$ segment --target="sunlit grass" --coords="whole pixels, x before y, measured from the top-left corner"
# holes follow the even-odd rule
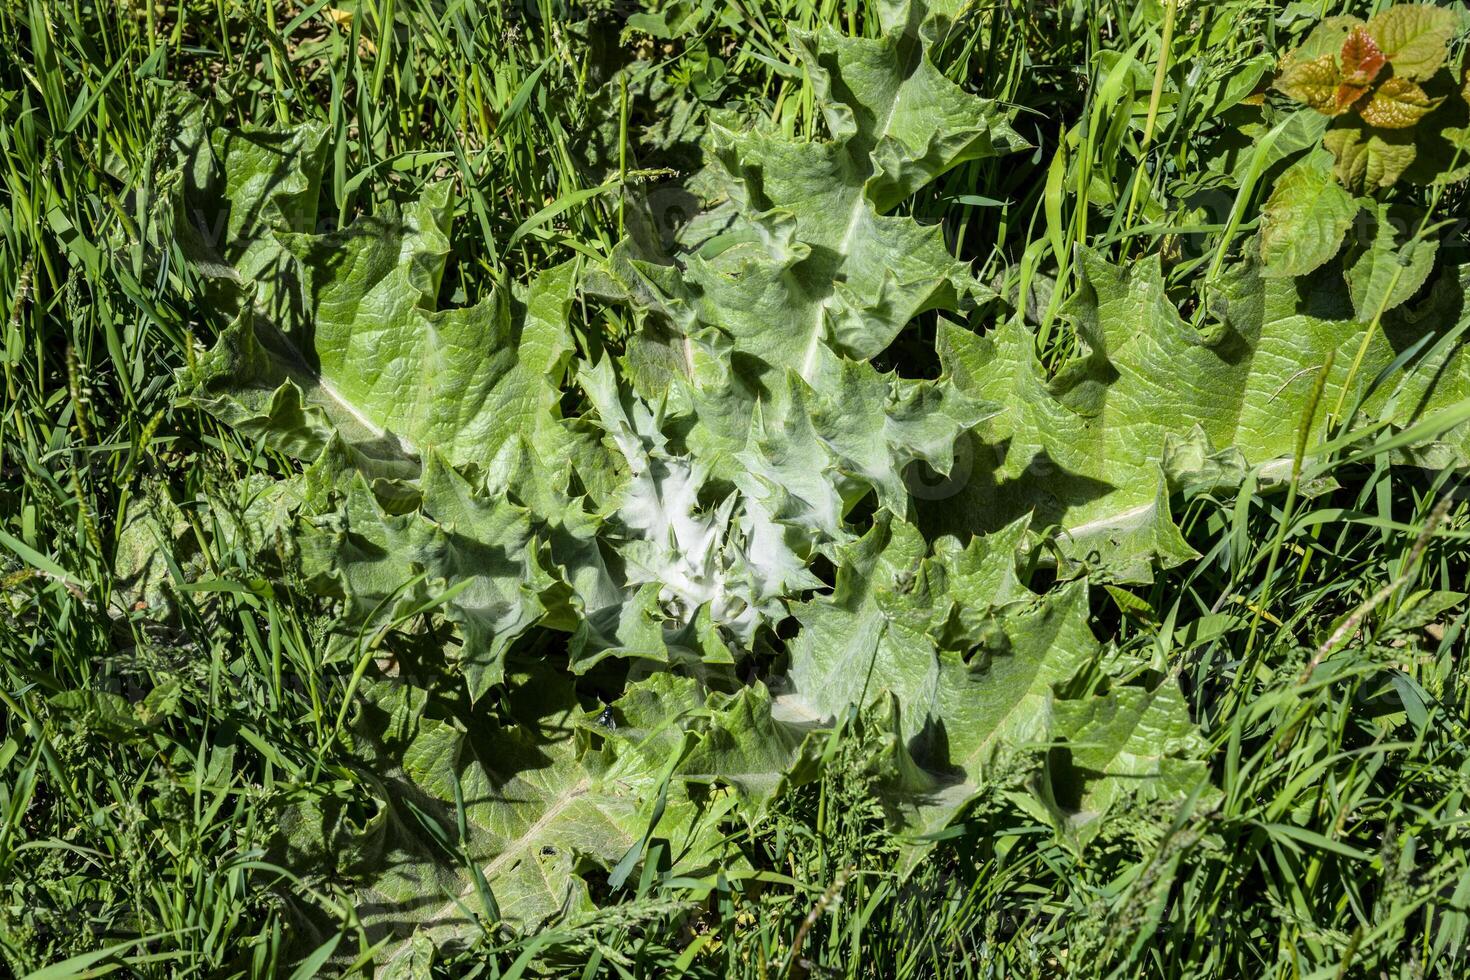
[[[365,775],[329,739],[355,663],[326,640],[332,609],[291,586],[289,565],[219,548],[213,526],[249,504],[254,485],[292,466],[173,400],[172,378],[218,331],[170,228],[178,88],[215,97],[228,122],[286,127],[319,121],[332,133],[322,212],[337,222],[450,178],[461,200],[447,289],[459,303],[579,253],[605,256],[660,182],[691,178],[704,116],[720,107],[793,133],[820,134],[809,81],[792,67],[786,24],[875,34],[875,11],[853,1],[662,5],[696,13],[671,39],[622,33],[625,5],[465,4],[386,0],[352,5],[228,3],[93,4],[12,0],[3,6],[0,100],[0,357],[4,370],[0,452],[0,953],[15,975],[310,976],[322,961],[368,963],[373,951],[337,879],[299,873],[270,848],[282,805],[310,797],[356,805]],[[699,880],[663,876],[652,858],[603,919],[512,941],[499,937],[435,968],[442,976],[705,977],[1449,977],[1463,973],[1470,899],[1466,793],[1470,788],[1470,682],[1462,667],[1469,513],[1458,475],[1397,466],[1387,450],[1315,474],[1322,492],[1293,501],[1274,491],[1185,501],[1182,527],[1202,558],[1143,587],[1094,591],[1094,631],[1181,681],[1213,752],[1214,793],[1167,812],[1139,802],[1082,851],[1055,837],[999,786],[915,870],[903,866],[870,789],[865,718],[849,720],[821,780],[796,792],[757,830],[730,826],[731,870]],[[1180,301],[1193,303],[1215,257],[1244,245],[1256,210],[1231,227],[1229,172],[1249,149],[1231,80],[1268,70],[1277,36],[1306,14],[1256,2],[1182,3],[1168,58],[1162,58],[1163,3],[972,4],[944,60],[951,79],[1019,108],[1017,127],[1034,151],[961,165],[914,201],[1056,354],[1075,343],[1056,313],[1074,284],[1070,253],[1085,242],[1121,261],[1161,252]],[[164,623],[115,571],[126,519],[161,493],[178,507],[171,537],[159,542],[174,608]],[[333,914],[303,920],[305,904]]]

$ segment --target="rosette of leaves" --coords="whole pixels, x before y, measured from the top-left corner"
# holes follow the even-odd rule
[[[178,378],[182,396],[264,446],[300,460],[302,561],[314,587],[339,599],[348,631],[364,636],[431,616],[430,629],[391,641],[420,659],[394,680],[362,663],[362,691],[338,742],[368,787],[352,807],[305,805],[286,822],[283,847],[310,851],[392,965],[500,929],[527,931],[596,914],[596,878],[615,894],[656,842],[680,873],[723,860],[729,814],[755,821],[776,796],[811,772],[810,733],[835,726],[852,705],[881,716],[886,749],[874,762],[896,827],[937,829],[986,789],[1041,772],[1041,748],[1078,732],[1073,807],[1036,805],[1067,834],[1133,791],[1174,793],[1197,776],[1199,747],[1171,681],[1151,689],[1100,681],[1082,582],[1041,597],[1024,587],[1014,560],[1029,531],[1019,494],[945,538],[910,524],[909,466],[945,471],[1002,399],[1013,411],[984,436],[1012,434],[1018,460],[1042,438],[1070,441],[1080,468],[1108,465],[1093,449],[1142,458],[1117,506],[1134,508],[1139,471],[1158,478],[1157,440],[1193,421],[1190,404],[1127,440],[1142,388],[1092,426],[1052,422],[1016,348],[990,358],[966,330],[941,351],[942,376],[922,381],[878,370],[871,361],[921,312],[960,310],[985,294],[936,230],[898,212],[902,201],[957,162],[1018,147],[1003,110],[948,83],[929,57],[947,22],[918,4],[881,7],[888,37],[864,41],[825,31],[796,38],[829,132],[820,140],[723,131],[711,143],[711,179],[722,197],[702,228],[724,227],[671,265],[636,259],[626,247],[598,276],[639,310],[644,327],[624,349],[585,350],[568,324],[585,269],[549,268],[524,285],[498,281],[470,306],[440,308],[454,200],[443,186],[324,234],[315,229],[325,134],[195,130],[178,230],[226,325],[216,345]],[[1141,302],[1153,284],[1102,281],[1094,320],[1121,318],[1147,343],[1178,325]],[[800,633],[766,631],[777,656],[751,659],[752,671],[789,664],[788,674],[738,685],[730,662],[788,611]],[[599,664],[596,688],[582,673],[610,656],[638,658],[637,672]],[[838,569],[828,596],[811,566],[823,555]],[[206,231],[209,202],[224,209],[223,237]],[[1126,343],[1106,352],[1128,368]],[[1107,375],[1080,377],[1094,395]]]
[[[1329,17],[1318,24],[1300,46],[1283,56],[1274,86],[1290,98],[1334,119],[1323,141],[1335,156],[1337,178],[1347,188],[1371,190],[1386,188],[1405,176],[1422,184],[1434,179],[1448,162],[1466,111],[1453,74],[1445,69],[1449,43],[1462,22],[1458,13],[1433,5],[1395,5],[1366,21],[1350,16]]]

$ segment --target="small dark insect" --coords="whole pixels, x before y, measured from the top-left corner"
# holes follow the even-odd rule
[[[540,850],[540,854],[543,856],[555,856],[557,852],[554,846],[548,845],[544,845]]]
[[[596,719],[596,723],[601,726],[610,729],[616,729],[617,725],[611,707],[607,705]]]

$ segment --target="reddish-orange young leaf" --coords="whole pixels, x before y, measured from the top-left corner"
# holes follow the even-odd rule
[[[1386,62],[1386,57],[1375,40],[1361,27],[1356,27],[1349,34],[1343,44],[1341,51],[1341,69],[1345,86],[1367,86],[1376,78]]]
[[[1354,85],[1343,83],[1338,86],[1335,93],[1335,115],[1345,112],[1369,91],[1368,85]]]

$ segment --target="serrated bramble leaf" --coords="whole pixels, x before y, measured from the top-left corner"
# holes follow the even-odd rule
[[[1351,125],[1330,129],[1323,138],[1324,146],[1335,155],[1334,173],[1343,186],[1353,189],[1371,190],[1386,188],[1396,183],[1416,160],[1417,150],[1412,134],[1394,130],[1370,131],[1364,127]]]
[[[1398,229],[1407,223],[1391,212],[1388,206],[1380,204],[1373,209],[1376,217],[1374,235],[1370,242],[1360,244],[1348,258],[1346,277],[1356,316],[1359,320],[1368,321],[1401,305],[1417,293],[1431,274],[1440,243],[1433,239],[1420,239],[1411,232],[1406,242],[1400,243]]]
[[[1352,85],[1346,83],[1338,86],[1335,97],[1336,110],[1333,115],[1339,115],[1355,106],[1369,91],[1369,87],[1365,85]]]
[[[1330,260],[1339,250],[1346,232],[1358,210],[1356,202],[1334,179],[1330,155],[1319,150],[1312,153],[1288,169],[1280,178],[1263,208],[1260,247],[1262,260],[1269,274],[1288,276],[1305,275]]]
[[[1443,65],[1448,53],[1448,43],[1455,33],[1460,18],[1451,10],[1429,4],[1395,4],[1376,15],[1364,26],[1392,66],[1395,77],[1411,81],[1426,81]]]
[[[1309,60],[1294,60],[1285,65],[1274,84],[1277,89],[1298,102],[1327,115],[1339,115],[1348,108],[1340,104],[1338,93],[1343,80],[1335,54],[1328,53]]]
[[[1360,107],[1359,112],[1365,122],[1374,127],[1384,129],[1404,129],[1412,126],[1438,106],[1444,100],[1429,97],[1419,85],[1402,77],[1395,77],[1387,80],[1376,88],[1369,99]]]

